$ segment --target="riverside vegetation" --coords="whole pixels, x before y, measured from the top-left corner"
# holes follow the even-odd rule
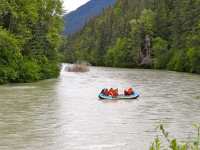
[[[101,15],[90,20],[81,31],[72,36],[68,37],[64,46],[63,46],[65,57],[67,62],[74,62],[78,60],[85,60],[94,65],[101,66],[124,67],[128,67],[132,68],[139,67],[145,67],[159,69],[167,69],[171,70],[196,73],[200,73],[200,0],[117,0],[115,6],[107,9]]]
[[[54,77],[58,76],[59,72],[58,60],[59,56],[58,49],[61,42],[61,33],[63,24],[62,17],[62,4],[60,0],[19,0],[15,1],[1,0],[0,5],[0,84],[10,82],[30,82]]]
[[[176,139],[172,139],[169,137],[169,133],[164,129],[163,125],[160,125],[159,128],[168,144],[168,146],[167,147],[162,145],[161,141],[159,137],[158,136],[152,144],[150,148],[150,150],[200,150],[200,126],[197,124],[194,125],[194,126],[197,130],[197,137],[192,141],[187,142],[183,143],[178,142]]]

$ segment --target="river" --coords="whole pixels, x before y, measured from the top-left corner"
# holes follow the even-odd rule
[[[71,73],[63,71],[58,79],[47,80],[34,83],[4,85],[0,87],[0,149],[3,150],[148,150],[152,140],[160,133],[155,129],[160,123],[164,124],[166,128],[172,135],[180,140],[193,137],[194,130],[191,124],[200,122],[200,76],[195,74],[179,73],[166,71],[135,69],[121,69],[97,67],[91,67],[89,72],[85,73]],[[97,96],[101,89],[105,87],[116,87],[122,89],[130,86],[133,86],[141,95],[138,100],[118,101],[100,101]]]

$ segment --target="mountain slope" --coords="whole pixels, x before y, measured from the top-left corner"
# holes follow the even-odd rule
[[[66,60],[70,62],[74,62],[79,60],[83,60],[87,61],[93,65],[119,67],[139,67],[161,69],[166,69],[178,71],[182,71],[196,73],[200,73],[200,13],[200,0],[195,0],[191,1],[185,0],[162,0],[164,1],[156,0],[117,0],[116,4],[111,8],[106,9],[105,12],[91,20],[87,24],[80,33],[78,33],[67,39],[67,45],[65,52]]]
[[[104,9],[112,5],[117,1],[115,0],[92,0],[90,1],[84,5],[80,7],[76,10],[70,13],[65,15],[64,18],[65,27],[64,34],[68,34],[67,35],[75,33],[75,32],[80,30],[90,18],[96,16],[100,14],[103,10]]]

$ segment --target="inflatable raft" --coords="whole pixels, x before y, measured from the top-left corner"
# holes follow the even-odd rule
[[[134,94],[128,96],[124,95],[120,95],[116,97],[108,96],[105,95],[101,93],[99,94],[99,98],[103,100],[107,100],[105,99],[110,100],[124,100],[122,99],[127,100],[132,99],[136,99],[140,96],[139,93],[135,92],[134,93]]]

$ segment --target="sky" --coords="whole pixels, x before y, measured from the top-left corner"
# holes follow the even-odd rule
[[[64,6],[63,6],[65,11],[68,13],[71,11],[75,10],[76,9],[82,5],[88,2],[90,0],[63,0],[64,4]]]

